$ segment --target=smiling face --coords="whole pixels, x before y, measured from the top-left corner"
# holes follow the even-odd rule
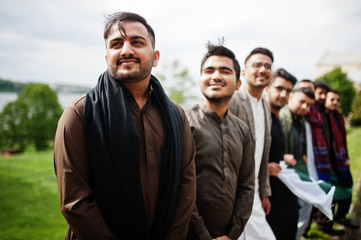
[[[205,100],[211,102],[226,102],[230,100],[235,91],[239,89],[241,82],[236,77],[236,73],[234,67],[233,61],[229,58],[224,56],[219,56],[215,55],[208,58],[205,62],[201,71],[201,78],[199,82],[202,94],[205,96]]]
[[[117,25],[113,26],[106,41],[106,54],[105,58],[108,65],[108,69],[111,75],[120,82],[128,83],[137,83],[150,78],[152,67],[156,67],[159,59],[159,52],[154,50],[147,30],[144,25],[139,22],[124,22],[122,24],[125,32],[120,32]]]
[[[289,81],[279,76],[275,78],[274,82],[270,85],[266,87],[267,98],[271,108],[271,110],[279,110],[288,102],[289,96],[292,91],[293,86],[292,82]]]
[[[327,95],[326,100],[325,107],[330,110],[333,111],[337,110],[339,106],[340,100],[339,94],[338,94],[334,92],[328,92]]]
[[[266,55],[259,53],[252,55],[247,61],[245,65],[245,67],[242,71],[242,75],[246,80],[248,85],[252,88],[258,89],[262,89],[266,87],[272,80],[272,71],[271,67],[272,65],[272,61],[270,57]]]
[[[293,93],[292,93],[289,100],[288,105],[289,110],[295,115],[301,116],[305,116],[308,112],[310,108],[310,107],[314,102],[314,100],[310,97],[302,92],[295,92]]]

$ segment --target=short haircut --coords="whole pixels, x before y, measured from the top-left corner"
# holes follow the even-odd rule
[[[151,42],[153,49],[155,48],[155,34],[153,29],[152,28],[143,17],[137,14],[129,12],[117,12],[110,15],[106,16],[106,21],[105,23],[104,34],[103,36],[106,41],[108,37],[111,29],[114,25],[117,25],[119,30],[121,34],[126,34],[123,26],[122,23],[127,22],[138,22],[144,25],[148,32]]]
[[[273,53],[269,50],[267,48],[263,48],[259,47],[254,49],[250,52],[250,53],[246,58],[244,62],[244,64],[246,64],[250,57],[255,54],[263,54],[271,58],[272,63],[274,62]]]
[[[294,94],[300,92],[298,93],[303,93],[312,99],[315,100],[315,96],[313,90],[307,87],[305,88],[299,88],[293,91],[295,92],[293,92]]]
[[[299,81],[299,83],[302,82],[308,82],[313,84],[313,81],[309,79],[303,79]]]
[[[274,82],[277,77],[281,77],[285,79],[286,80],[291,82],[293,86],[296,84],[297,80],[298,79],[284,69],[282,68],[277,69],[274,73],[273,76],[272,84]]]
[[[315,89],[320,88],[322,88],[326,90],[327,92],[331,90],[331,88],[326,82],[320,81],[315,81],[314,84]]]
[[[340,92],[338,90],[334,89],[331,89],[327,92],[331,92],[334,93],[338,95],[340,95]]]
[[[233,62],[234,67],[236,75],[237,80],[241,79],[240,78],[240,74],[241,68],[239,63],[235,56],[235,54],[229,49],[223,46],[223,42],[221,40],[219,45],[215,45],[209,42],[205,45],[208,49],[207,53],[206,53],[201,62],[201,73],[203,68],[203,67],[207,59],[212,56],[222,56],[230,58]]]

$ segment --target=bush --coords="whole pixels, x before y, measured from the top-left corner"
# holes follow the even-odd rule
[[[358,91],[352,105],[352,110],[353,114],[351,120],[351,125],[354,126],[360,126],[361,124],[361,90],[359,91]]]
[[[34,144],[37,150],[41,150],[49,147],[54,138],[58,120],[62,112],[62,109],[58,101],[57,94],[47,84],[41,84],[29,83],[23,90],[16,101],[8,103],[0,115],[0,130],[1,134],[0,141],[0,145],[7,148],[16,148],[23,150],[27,144]]]

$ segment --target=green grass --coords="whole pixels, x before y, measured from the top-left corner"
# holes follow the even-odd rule
[[[44,240],[63,239],[66,231],[66,222],[60,212],[59,201],[56,180],[53,167],[53,150],[38,152],[29,149],[26,153],[11,156],[5,158],[0,156],[0,239],[4,240],[31,239],[40,239]],[[351,163],[351,169],[355,184],[354,185],[353,203],[358,204],[356,196],[357,188],[357,183],[361,170],[361,148],[359,144],[361,141],[361,127],[348,129],[348,146]],[[317,230],[314,223],[309,233],[311,239],[328,239],[331,237]]]
[[[357,203],[357,196],[356,192],[360,189],[356,189],[358,187],[358,180],[360,176],[361,178],[361,148],[360,144],[361,140],[361,127],[357,127],[359,128],[349,128],[347,132],[348,149],[349,153],[350,161],[351,171],[353,178],[354,183],[353,190],[353,203]]]
[[[53,150],[38,152],[32,151],[4,158],[0,156],[0,237],[2,240],[29,239],[63,239],[66,231],[66,222],[60,212],[59,201],[55,175],[53,165]]]

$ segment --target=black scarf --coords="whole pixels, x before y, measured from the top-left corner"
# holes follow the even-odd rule
[[[102,216],[109,227],[119,239],[164,239],[172,221],[177,199],[182,162],[183,144],[183,124],[181,116],[176,108],[166,95],[158,80],[152,75],[149,83],[153,87],[152,101],[156,102],[161,116],[165,137],[163,149],[159,182],[158,198],[155,215],[150,229],[148,229],[140,179],[140,160],[139,156],[140,146],[140,138],[134,125],[125,92],[124,87],[106,71],[99,77],[97,86],[89,91],[86,96],[84,115],[84,125],[90,169],[91,185],[92,189],[95,193],[95,197]]]

